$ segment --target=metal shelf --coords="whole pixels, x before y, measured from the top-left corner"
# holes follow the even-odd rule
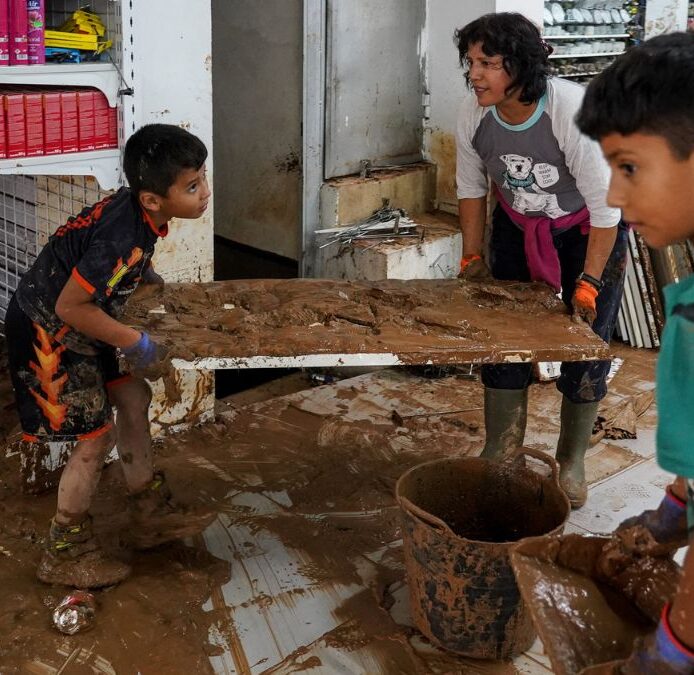
[[[81,86],[96,87],[105,94],[112,108],[118,104],[118,92],[120,88],[120,76],[115,66],[110,63],[98,63],[66,64],[54,64],[23,66],[9,66],[0,68],[0,84],[26,85]]]
[[[592,53],[572,54],[553,54],[548,57],[550,59],[563,59],[601,57],[611,56],[615,57],[625,53],[624,49],[623,51],[617,52],[596,52]]]
[[[120,151],[114,148],[110,149],[43,156],[23,157],[0,160],[0,174],[45,175],[90,175],[95,177],[104,190],[116,189],[120,184],[121,165]]]
[[[627,33],[622,34],[593,34],[589,35],[585,34],[573,34],[551,35],[544,35],[543,37],[546,41],[563,40],[573,40],[596,39],[613,39],[628,38],[631,36]]]
[[[602,71],[591,71],[589,72],[580,73],[558,74],[560,73],[555,74],[556,77],[565,78],[573,78],[588,77],[597,75]]]

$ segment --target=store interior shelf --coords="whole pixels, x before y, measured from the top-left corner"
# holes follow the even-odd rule
[[[601,71],[589,71],[591,72],[571,73],[563,74],[557,73],[556,76],[563,78],[572,78],[591,77],[597,75]]]
[[[551,35],[545,35],[544,37],[547,41],[562,40],[577,40],[600,39],[621,39],[631,37],[627,32],[623,34],[573,34]]]
[[[0,84],[27,85],[76,86],[83,86],[96,87],[105,94],[111,107],[116,106],[118,101],[118,93],[120,86],[120,76],[115,66],[110,63],[97,63],[67,64],[54,64],[23,66],[11,66],[0,68]]]
[[[87,175],[94,176],[98,181],[102,189],[107,190],[118,188],[121,182],[120,151],[115,148],[109,149],[56,155],[14,158],[0,160],[0,174],[49,175]]]
[[[552,54],[547,58],[552,59],[572,59],[581,58],[602,57],[611,56],[615,57],[619,55],[624,53],[624,50],[619,52],[603,52],[581,53]]]

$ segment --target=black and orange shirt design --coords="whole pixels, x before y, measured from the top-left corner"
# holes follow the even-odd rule
[[[156,241],[167,234],[167,226],[157,229],[127,188],[122,188],[118,192],[88,208],[69,220],[52,235],[33,266],[21,280],[17,293],[18,303],[26,315],[41,326],[61,343],[80,353],[93,354],[100,344],[66,327],[55,314],[55,304],[69,278],[73,278],[92,298],[94,303],[112,317],[119,318],[128,299],[137,287],[153,255]]]

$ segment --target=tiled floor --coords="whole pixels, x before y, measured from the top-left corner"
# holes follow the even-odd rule
[[[315,674],[418,672],[457,673],[542,674],[552,670],[539,642],[511,664],[445,659],[424,640],[411,633],[406,647],[425,665],[423,670],[410,670],[383,658],[377,638],[357,648],[346,649],[330,637],[341,624],[339,608],[375,583],[378,565],[384,562],[389,547],[399,548],[401,541],[394,541],[377,551],[363,551],[363,561],[358,566],[360,581],[349,585],[332,584],[316,585],[315,581],[297,571],[307,564],[303,553],[283,544],[282,537],[262,529],[244,528],[223,515],[205,534],[205,543],[212,554],[230,560],[233,578],[209,604],[209,610],[224,602],[237,629],[233,636],[218,634],[214,637],[225,653],[211,659],[217,673],[291,673],[306,669]],[[655,404],[640,417],[636,440],[602,440],[589,451],[587,467],[591,487],[588,505],[572,513],[567,531],[582,533],[607,533],[623,519],[657,504],[670,477],[655,466],[654,454]],[[266,414],[276,415],[280,401],[313,415],[340,415],[343,420],[389,418],[394,408],[402,416],[454,409],[462,404],[452,395],[460,393],[461,383],[451,380],[422,384],[422,380],[387,370],[274,400]],[[526,444],[551,452],[558,433],[559,395],[551,384],[535,387],[531,395],[529,428]],[[611,392],[602,407],[608,407],[629,396],[653,389],[653,352],[619,349],[625,363],[611,384]],[[233,504],[257,514],[275,514],[292,505],[286,494],[252,491],[228,496]],[[405,629],[411,625],[406,586],[401,580],[388,589],[394,601],[388,611],[395,623]],[[468,398],[469,414],[481,421],[479,384],[465,384],[473,392]],[[357,524],[369,515],[356,510],[342,515]],[[483,437],[465,430],[472,447],[480,445]],[[346,387],[357,395],[349,401],[339,395]],[[260,608],[256,600],[259,596],[272,599]],[[403,434],[401,448],[412,441]],[[256,403],[259,412],[264,403]]]

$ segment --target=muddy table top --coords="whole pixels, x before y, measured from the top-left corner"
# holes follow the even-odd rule
[[[361,282],[321,279],[295,279],[287,280],[245,280],[141,287],[129,306],[124,321],[151,334],[154,339],[170,347],[174,367],[186,369],[256,368],[271,367],[313,367],[487,363],[588,360],[608,357],[608,346],[584,324],[573,324],[562,301],[545,285],[510,282],[467,282],[455,279]]]

